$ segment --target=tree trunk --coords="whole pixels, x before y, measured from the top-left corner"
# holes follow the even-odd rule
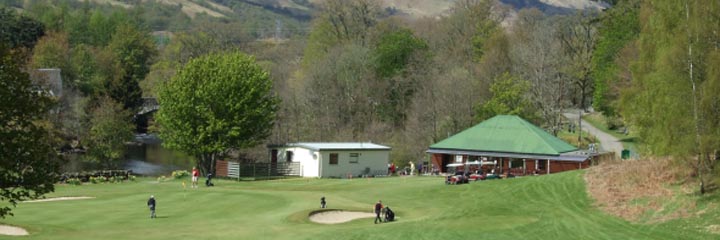
[[[197,157],[197,164],[199,169],[203,175],[207,175],[209,173],[215,173],[215,153],[205,153],[207,154],[202,154],[198,156]]]

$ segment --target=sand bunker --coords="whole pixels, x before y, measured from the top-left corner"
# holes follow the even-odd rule
[[[336,210],[331,210],[327,211],[323,211],[311,213],[309,217],[310,221],[323,224],[335,224],[348,222],[356,219],[365,218],[371,218],[375,217],[375,213],[363,212],[348,211]]]
[[[5,225],[0,225],[0,235],[20,236],[28,235],[28,233],[25,229],[17,227]]]
[[[46,202],[57,201],[72,200],[76,200],[91,199],[95,197],[90,197],[83,196],[79,197],[61,197],[42,199],[26,201],[22,201],[26,203],[37,202]]]

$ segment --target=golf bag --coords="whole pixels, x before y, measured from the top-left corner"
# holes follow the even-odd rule
[[[206,186],[209,187],[214,186],[214,185],[211,181],[212,177],[212,173],[208,173],[207,175]]]
[[[395,215],[394,212],[388,207],[386,207],[385,212],[385,222],[395,221],[394,220]]]

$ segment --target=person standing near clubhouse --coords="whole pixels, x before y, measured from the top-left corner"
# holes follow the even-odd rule
[[[156,218],[155,209],[156,211],[156,201],[153,195],[151,195],[147,203],[148,206],[151,211],[151,218]]]
[[[192,172],[192,183],[191,188],[197,188],[198,186],[198,178],[200,174],[198,169],[195,167],[193,167]]]
[[[379,220],[382,224],[381,212],[383,208],[383,206],[381,200],[379,200],[374,206],[374,210],[376,214],[376,219],[375,217],[374,223],[377,224]]]

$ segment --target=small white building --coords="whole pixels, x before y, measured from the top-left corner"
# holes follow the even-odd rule
[[[286,162],[299,162],[301,166],[301,176],[306,177],[335,177],[346,178],[349,176],[357,177],[363,175],[386,175],[389,159],[390,147],[371,143],[322,143],[300,142],[283,145],[269,145],[270,159],[271,163]]]

